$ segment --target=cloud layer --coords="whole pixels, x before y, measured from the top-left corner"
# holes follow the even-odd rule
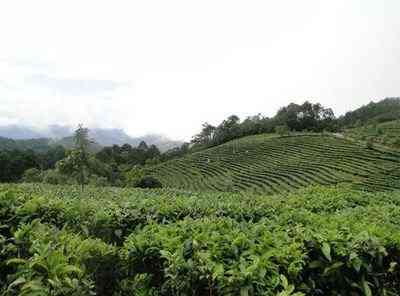
[[[292,101],[301,102],[308,99],[332,106],[339,114],[370,101],[400,94],[400,17],[400,2],[396,0],[278,1],[237,1],[233,0],[175,1],[64,1],[37,0],[24,3],[23,9],[18,1],[5,1],[0,12],[0,34],[2,42],[0,49],[0,124],[28,124],[40,127],[51,124],[72,125],[82,122],[90,126],[123,128],[133,135],[155,132],[186,140],[199,129],[203,121],[216,123],[233,113],[243,116],[261,113],[272,116],[279,107]]]

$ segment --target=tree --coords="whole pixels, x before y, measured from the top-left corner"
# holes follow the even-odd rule
[[[138,146],[137,148],[140,150],[146,151],[148,148],[148,146],[145,141],[141,141]]]
[[[19,181],[22,177],[25,171],[30,168],[39,168],[38,162],[39,163],[37,155],[33,150],[28,150],[24,151],[20,150],[13,150],[9,151],[0,151],[0,182],[14,182]]]
[[[262,126],[265,119],[261,114],[259,114],[255,116],[250,116],[245,119],[240,125],[241,130],[240,132],[241,136],[244,136],[258,134],[262,132],[263,131]]]
[[[221,144],[229,141],[233,139],[238,138],[241,136],[240,131],[240,119],[239,117],[235,115],[231,115],[225,120],[216,128],[215,135],[215,144]]]
[[[143,168],[135,166],[129,171],[125,173],[125,177],[127,185],[129,186],[136,187],[138,186],[140,181],[142,180],[145,175]]]
[[[23,175],[23,181],[26,182],[31,183],[42,182],[42,179],[41,172],[39,169],[35,168],[30,168],[25,171]]]
[[[333,111],[329,108],[324,108],[320,103],[313,104],[307,101],[300,105],[292,103],[287,106],[280,109],[277,114],[276,117],[280,125],[286,124],[290,130],[297,131],[302,131],[307,130],[317,132],[321,132],[324,130],[334,130],[335,121],[335,117]]]
[[[213,126],[206,122],[207,123],[203,123],[201,132],[193,137],[192,141],[191,142],[195,144],[207,145],[206,146],[213,144],[212,143],[214,138],[215,130],[216,132],[216,127]]]
[[[163,186],[161,182],[157,179],[151,176],[145,176],[137,183],[136,187],[141,188],[162,188]]]
[[[287,125],[279,125],[281,126],[276,126],[275,128],[275,132],[281,136],[286,135],[288,135],[290,131]]]
[[[77,129],[74,134],[75,149],[78,155],[76,165],[77,163],[77,169],[79,173],[79,177],[78,181],[80,184],[83,192],[85,180],[85,168],[88,168],[89,147],[92,142],[89,138],[89,128],[84,128],[82,124],[79,124]]]

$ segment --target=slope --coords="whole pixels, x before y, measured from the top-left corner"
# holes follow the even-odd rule
[[[372,143],[391,147],[391,148],[400,149],[400,120],[391,121],[377,124],[372,124],[350,129],[346,130],[345,133],[346,137],[354,138],[359,141],[371,141]]]
[[[150,169],[150,174],[158,178],[167,187],[204,191],[204,190],[229,191],[252,191],[258,193],[279,193],[317,184],[330,185],[341,183],[350,183],[352,187],[373,191],[388,190],[400,188],[400,154],[384,152],[374,149],[367,149],[364,145],[327,134],[303,134],[280,137],[265,134],[243,138],[155,166]]]
[[[400,97],[394,97],[392,98],[386,98],[378,102],[372,102],[357,109],[346,113],[346,114],[338,119],[339,125],[343,127],[352,127],[370,124],[379,123],[400,119]]]

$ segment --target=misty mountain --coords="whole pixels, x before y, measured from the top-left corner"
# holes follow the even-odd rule
[[[156,145],[162,152],[175,147],[180,146],[183,142],[172,140],[162,135],[154,134],[150,134],[139,137],[132,137],[127,134],[121,129],[108,129],[94,128],[90,130],[90,136],[97,144],[92,146],[94,150],[98,150],[103,146],[107,146],[129,144],[136,147],[141,141],[145,141],[149,145]],[[28,126],[12,125],[8,125],[6,126],[0,126],[0,137],[15,140],[20,140],[41,139],[42,144],[47,138],[51,144],[58,144],[68,148],[73,147],[73,129],[66,126],[56,125],[52,125],[40,130]]]
[[[44,153],[48,151],[51,147],[51,140],[47,138],[24,139],[13,139],[2,137],[0,137],[0,151],[5,150],[32,150],[39,153]]]
[[[43,136],[40,132],[38,132],[31,128],[22,126],[12,125],[8,125],[6,126],[0,126],[0,137],[17,140],[37,139],[40,138],[48,138]]]

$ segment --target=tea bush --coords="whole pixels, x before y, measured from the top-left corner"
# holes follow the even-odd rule
[[[76,186],[61,186],[26,184],[12,185],[2,184],[0,188],[0,295],[265,295],[397,295],[400,287],[400,191],[370,193],[346,187],[311,187],[286,194],[270,196],[214,192],[204,193],[167,189],[146,190],[88,186],[83,192]]]

